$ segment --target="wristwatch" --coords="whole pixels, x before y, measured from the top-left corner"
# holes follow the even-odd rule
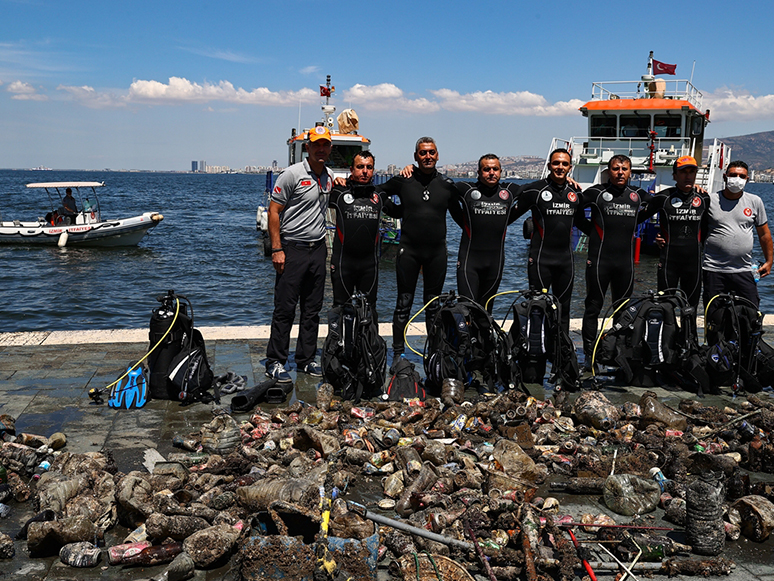
[[[272,248],[272,254],[279,252],[281,252],[285,249],[281,248]]]

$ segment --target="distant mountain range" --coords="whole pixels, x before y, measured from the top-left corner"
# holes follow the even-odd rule
[[[739,159],[744,161],[753,169],[757,171],[764,171],[774,169],[774,131],[769,131],[745,135],[722,138],[722,141],[731,147],[731,156],[734,160]]]

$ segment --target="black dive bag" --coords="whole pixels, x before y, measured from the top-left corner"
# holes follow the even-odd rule
[[[693,385],[699,395],[712,388],[704,364],[701,350],[698,343],[695,308],[688,303],[686,295],[679,289],[667,289],[659,292],[650,291],[644,295],[623,299],[612,305],[614,310],[612,328],[601,330],[592,355],[594,362],[619,367],[619,378],[625,383],[636,386],[651,387],[667,382]]]
[[[149,330],[150,354],[147,361],[150,371],[150,394],[153,399],[165,399],[189,403],[195,401],[212,401],[213,397],[206,392],[212,387],[214,376],[206,354],[204,340],[200,332],[194,328],[193,309],[191,303],[185,296],[176,294],[172,289],[166,294],[156,298],[162,305],[152,311]],[[220,400],[217,393],[214,400]]]
[[[497,382],[509,387],[509,381],[503,377],[502,369],[503,363],[502,358],[506,350],[506,342],[505,335],[486,309],[467,297],[457,295],[452,291],[441,295],[436,300],[441,301],[441,306],[430,322],[423,354],[423,360],[426,379],[425,385],[430,393],[440,393],[441,385],[444,379],[457,379],[467,386],[471,384],[474,372],[478,371],[491,391]]]
[[[358,402],[362,398],[370,398],[380,396],[383,392],[386,371],[387,349],[386,342],[379,334],[377,318],[365,295],[357,292],[348,302],[329,311],[328,324],[328,334],[324,342],[321,359],[324,380],[332,385],[336,394],[341,395],[342,399]]]
[[[543,291],[529,290],[521,292],[510,308],[513,312],[513,322],[508,334],[509,348],[513,359],[517,364],[520,371],[520,383],[543,383],[547,361],[552,363],[552,373],[555,377],[558,387],[571,391],[576,389],[580,373],[574,345],[569,334],[561,325],[561,306],[555,296]]]
[[[729,385],[736,391],[743,389],[749,392],[757,392],[774,382],[774,350],[763,341],[763,315],[752,301],[732,294],[719,294],[712,298],[707,305],[705,323],[706,363],[714,386]]]

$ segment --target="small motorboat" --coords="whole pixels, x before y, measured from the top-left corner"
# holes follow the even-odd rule
[[[156,226],[163,220],[163,216],[156,212],[147,212],[140,215],[122,219],[106,220],[102,218],[99,200],[96,193],[96,188],[104,187],[104,182],[45,182],[27,184],[26,188],[43,189],[47,193],[51,206],[50,212],[34,221],[4,220],[0,221],[0,244],[36,244],[64,246],[68,245],[89,246],[136,246],[150,229]],[[72,192],[77,204],[75,213],[69,212],[60,204],[68,189]]]

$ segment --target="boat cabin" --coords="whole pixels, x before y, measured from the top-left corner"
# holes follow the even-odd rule
[[[651,186],[654,192],[672,186],[672,166],[675,160],[684,155],[694,156],[700,166],[696,184],[712,191],[722,188],[722,174],[729,162],[729,148],[717,139],[706,144],[704,133],[710,117],[710,110],[702,111],[702,95],[689,80],[666,80],[647,74],[637,81],[594,82],[592,86],[592,99],[579,108],[588,121],[587,135],[566,140],[554,138],[550,151],[563,146],[571,152],[573,160],[573,176],[584,188],[607,180],[606,165],[613,156],[623,154],[632,159],[632,175],[639,177],[643,187]]]
[[[348,177],[353,158],[360,152],[370,148],[370,140],[358,134],[344,134],[334,130],[334,126],[330,125],[332,140],[332,153],[326,165],[333,171],[336,177]],[[304,145],[308,130],[304,130],[301,134],[297,134],[294,128],[288,141],[289,151],[288,166],[298,162],[308,157]]]

